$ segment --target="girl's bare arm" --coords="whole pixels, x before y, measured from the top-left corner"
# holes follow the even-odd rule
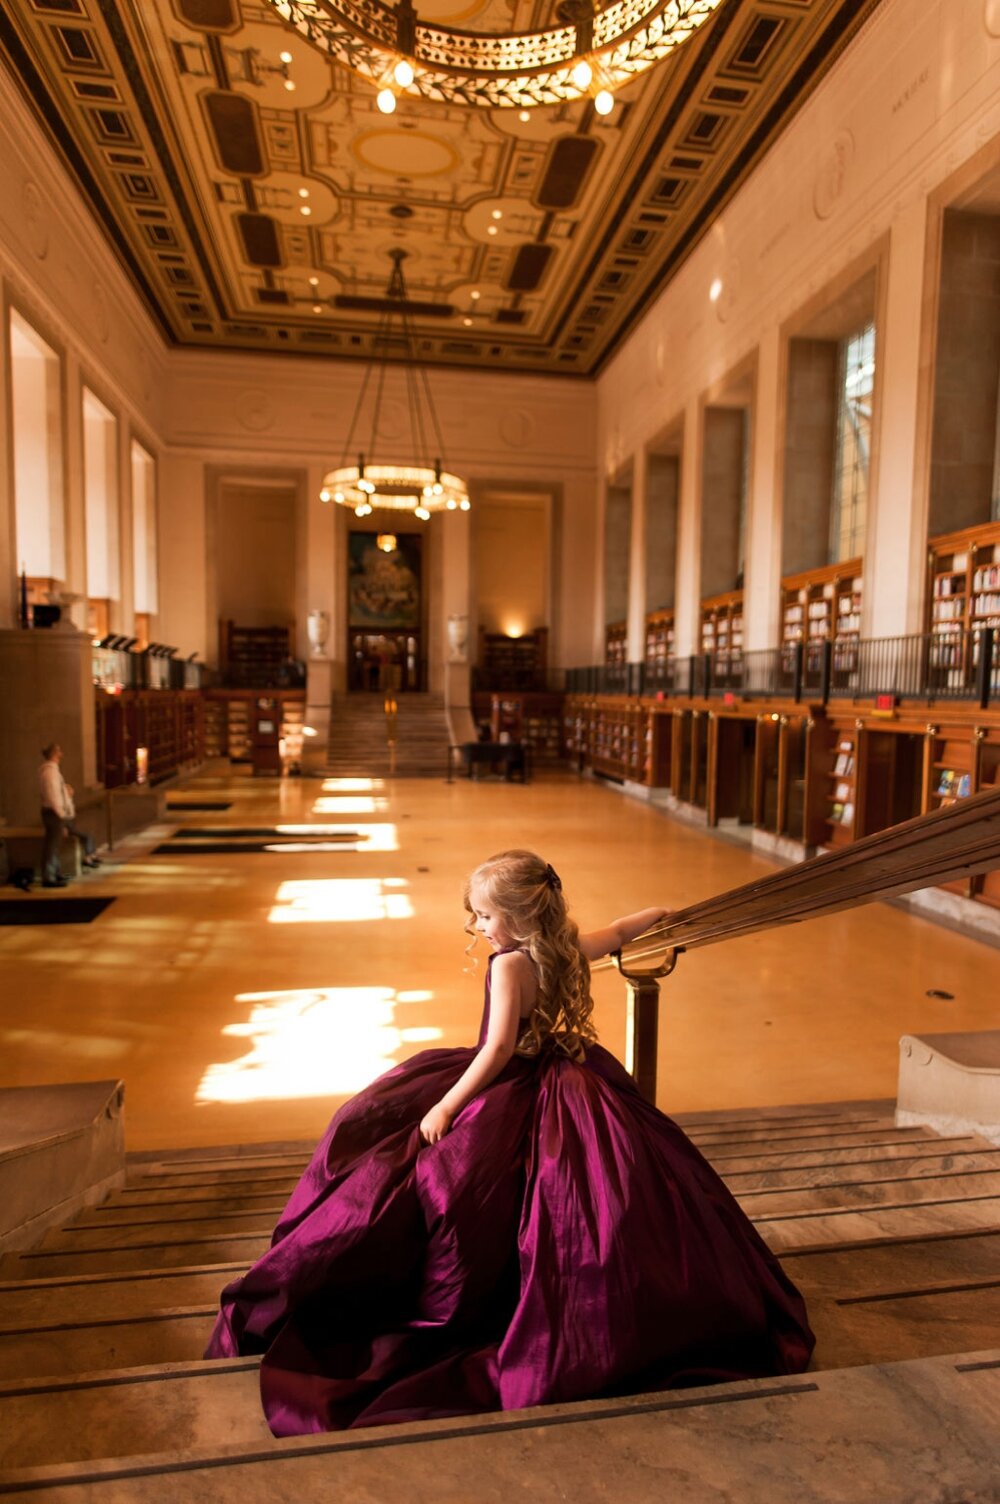
[[[617,950],[667,917],[671,910],[655,906],[613,921],[609,926],[580,936],[580,949],[587,960],[596,960]]]
[[[514,952],[497,956],[492,965],[490,1019],[486,1039],[459,1080],[426,1115],[419,1126],[425,1142],[434,1143],[444,1136],[457,1113],[505,1067],[513,1055],[522,1024],[522,1016],[533,1000],[529,993],[536,985],[530,962],[522,955]]]

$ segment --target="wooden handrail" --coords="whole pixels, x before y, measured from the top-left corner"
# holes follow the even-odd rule
[[[823,854],[675,912],[623,949],[621,958],[624,968],[663,955],[664,950],[685,950],[838,912],[865,903],[1000,868],[1000,787],[961,800],[854,842],[843,849]],[[611,959],[594,963],[591,970],[605,969],[613,964]]]

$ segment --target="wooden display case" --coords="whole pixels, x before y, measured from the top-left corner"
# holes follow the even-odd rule
[[[781,641],[786,665],[790,664],[793,650],[800,642],[805,648],[807,672],[817,673],[825,642],[833,643],[832,670],[845,683],[856,672],[863,591],[862,559],[856,559],[784,577],[781,582]]]
[[[109,789],[145,780],[154,785],[201,764],[206,756],[205,703],[202,692],[195,690],[127,690],[114,694],[98,688],[95,700],[98,778]]]
[[[648,787],[665,787],[670,781],[672,715],[651,702],[615,696],[602,696],[596,699],[568,696],[563,710],[563,735],[568,755],[575,760],[580,769],[588,765],[594,772],[617,781],[640,783]]]
[[[978,630],[990,626],[1000,635],[1000,522],[991,522],[929,540],[928,629],[931,638],[930,661],[934,682],[939,687],[954,690],[973,686],[978,662]],[[995,654],[991,676],[991,689],[1000,689],[1000,655]]]

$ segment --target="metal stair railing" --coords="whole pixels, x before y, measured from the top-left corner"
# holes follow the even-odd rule
[[[628,984],[626,1064],[647,1100],[655,1100],[659,1023],[659,980],[674,971],[679,954],[694,948],[839,912],[869,902],[969,877],[1000,868],[1000,786],[861,839],[840,850],[821,855],[673,913],[611,957],[593,964],[594,972],[615,966]],[[652,960],[656,964],[644,969],[639,963]]]

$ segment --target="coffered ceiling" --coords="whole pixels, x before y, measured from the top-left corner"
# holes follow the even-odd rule
[[[7,0],[0,11],[0,50],[171,344],[370,358],[384,311],[392,248],[402,247],[417,352],[423,361],[582,375],[596,373],[876,5],[879,0],[726,0],[690,42],[621,93],[611,116],[600,118],[588,101],[528,113],[430,104],[404,98],[393,116],[378,114],[373,87],[314,51],[261,0]],[[423,0],[419,16],[474,29],[529,30],[551,23],[554,0]]]

